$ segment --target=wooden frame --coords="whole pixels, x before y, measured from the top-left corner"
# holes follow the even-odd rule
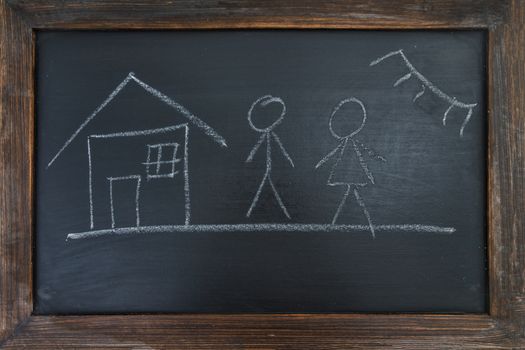
[[[525,94],[525,3],[520,0],[402,0],[392,1],[370,0],[298,1],[217,1],[105,0],[95,1],[73,0],[0,0],[0,345],[8,349],[22,348],[55,349],[61,348],[208,349],[232,348],[275,349],[293,348],[304,349],[394,348],[431,349],[525,348]],[[488,219],[490,309],[487,315],[363,314],[329,315],[130,315],[108,316],[32,316],[32,258],[34,167],[34,31],[42,29],[125,29],[262,28],[339,28],[384,29],[432,28],[486,29],[488,33],[488,117],[489,121],[488,166]]]

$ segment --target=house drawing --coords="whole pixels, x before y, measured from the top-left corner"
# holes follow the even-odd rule
[[[160,223],[172,225],[190,225],[191,217],[191,205],[188,160],[188,148],[190,127],[199,130],[223,147],[227,147],[226,141],[212,128],[181,105],[137,78],[132,72],[126,77],[108,97],[78,128],[64,144],[48,164],[48,169],[97,114],[105,108],[130,82],[134,82],[159,100],[174,109],[177,115],[186,119],[185,123],[173,124],[165,127],[152,129],[131,130],[102,134],[92,134],[87,136],[87,161],[89,165],[89,204],[90,230],[126,227],[154,226]],[[146,200],[147,205],[140,206]]]

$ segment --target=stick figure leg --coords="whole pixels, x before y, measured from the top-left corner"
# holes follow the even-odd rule
[[[371,219],[370,215],[367,209],[364,201],[360,195],[357,186],[354,186],[354,195],[358,203],[361,207],[363,210],[363,212],[367,219],[371,233],[372,233],[373,238],[375,238],[375,233],[373,225]]]
[[[284,213],[287,217],[289,219],[291,218],[289,214],[276,189],[270,176],[268,176],[268,179],[275,196],[280,206]]]
[[[347,184],[347,189],[342,199],[334,216],[332,221],[332,225],[334,225],[342,209],[351,190],[351,186]]]
[[[258,200],[263,187],[268,177],[268,173],[265,173],[264,177],[263,178],[255,195],[251,205],[246,215],[246,217],[250,217],[252,211],[255,207],[256,204]]]

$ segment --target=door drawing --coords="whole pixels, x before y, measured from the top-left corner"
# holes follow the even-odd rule
[[[128,175],[130,176],[118,177],[108,177],[109,185],[111,219],[111,228],[140,226],[140,214],[139,203],[141,176],[139,175]]]

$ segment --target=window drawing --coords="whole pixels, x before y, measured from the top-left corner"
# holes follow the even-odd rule
[[[162,143],[164,144],[147,145],[147,159],[145,163],[143,163],[146,167],[147,180],[158,178],[172,178],[179,172],[176,168],[176,164],[182,160],[176,156],[179,147],[179,143]]]

